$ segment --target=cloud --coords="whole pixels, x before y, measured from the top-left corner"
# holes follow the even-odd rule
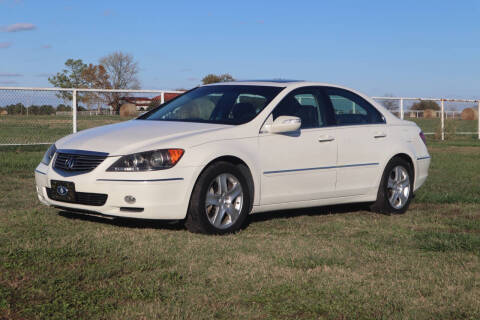
[[[12,42],[0,42],[0,49],[9,48],[12,44]]]
[[[22,77],[23,75],[24,74],[14,73],[1,73],[0,71],[0,77]]]
[[[52,45],[50,44],[45,44],[40,47],[43,49],[51,49],[52,47]]]
[[[18,82],[14,81],[0,81],[0,85],[9,85],[18,84]]]
[[[8,32],[13,32],[28,31],[36,29],[36,27],[34,24],[28,23],[18,23],[10,25],[2,28],[3,31]]]

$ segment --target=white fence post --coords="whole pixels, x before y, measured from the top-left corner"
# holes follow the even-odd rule
[[[442,99],[441,102],[441,140],[443,141],[445,137],[444,122],[444,99]]]
[[[161,104],[164,104],[165,100],[164,92],[162,90],[161,95],[161,102],[160,100]]]
[[[401,97],[400,102],[400,117],[403,121],[404,117],[404,105],[403,103],[404,101]]]
[[[73,127],[73,133],[76,133],[77,131],[77,90],[75,89],[73,89],[72,94],[72,113],[73,119],[72,117]]]

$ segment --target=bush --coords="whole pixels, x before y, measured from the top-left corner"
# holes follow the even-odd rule
[[[430,109],[435,110],[437,111],[441,109],[438,103],[434,101],[428,100],[423,100],[419,102],[413,104],[410,109],[413,110],[425,110]]]
[[[26,114],[26,110],[25,106],[21,103],[16,103],[18,104],[14,104],[8,105],[5,107],[9,115],[20,114]]]
[[[72,111],[72,107],[70,106],[68,106],[64,104],[59,104],[57,107],[57,111]]]
[[[44,115],[48,115],[55,114],[55,109],[50,105],[43,105],[39,107],[39,114]]]

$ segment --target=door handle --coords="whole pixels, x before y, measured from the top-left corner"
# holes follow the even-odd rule
[[[327,142],[334,141],[335,139],[335,137],[328,135],[323,135],[319,137],[318,141],[321,142]]]
[[[388,135],[384,132],[375,132],[374,134],[374,138],[384,138]]]

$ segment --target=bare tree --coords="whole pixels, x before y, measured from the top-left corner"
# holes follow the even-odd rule
[[[132,55],[118,51],[101,58],[100,63],[105,69],[112,89],[140,89],[140,84],[138,77],[139,69],[138,64],[134,59]],[[121,93],[109,93],[105,95],[108,104],[112,107],[114,111],[118,111],[120,107],[120,99],[122,95]]]
[[[399,110],[398,100],[396,100],[386,99],[381,101],[382,105],[388,110],[392,112],[397,111]],[[384,97],[394,97],[394,95],[392,94],[385,94]]]

